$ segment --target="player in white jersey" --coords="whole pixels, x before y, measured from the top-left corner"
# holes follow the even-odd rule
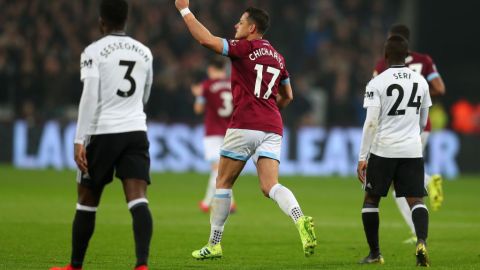
[[[423,201],[426,191],[423,183],[424,169],[421,139],[420,135],[427,122],[428,110],[432,103],[430,97],[428,84],[422,76],[405,66],[405,58],[408,53],[408,42],[401,36],[395,35],[389,37],[385,44],[385,57],[389,68],[370,81],[366,88],[364,106],[367,110],[367,116],[364,125],[357,172],[366,192],[363,204],[362,219],[366,236],[370,249],[370,254],[359,263],[378,263],[383,264],[384,260],[380,252],[378,237],[379,217],[379,204],[381,197],[387,196],[392,180],[397,196],[406,198],[411,210],[412,219],[416,230],[417,239],[416,254],[418,266],[428,266],[429,262],[426,247],[426,241],[428,233],[428,211]]]
[[[100,28],[104,37],[88,46],[81,55],[81,76],[84,86],[80,103],[75,142],[75,160],[79,169],[77,181],[78,199],[72,232],[72,251],[70,264],[65,267],[55,267],[51,270],[64,270],[81,269],[86,251],[95,226],[95,216],[104,186],[112,181],[114,175],[122,181],[125,195],[132,217],[137,261],[135,270],[146,270],[152,231],[152,219],[146,196],[147,186],[150,182],[149,171],[150,166],[149,147],[146,131],[146,116],[143,110],[148,99],[152,82],[152,55],[149,49],[139,42],[127,36],[124,31],[128,12],[128,3],[124,0],[102,0],[100,6]]]

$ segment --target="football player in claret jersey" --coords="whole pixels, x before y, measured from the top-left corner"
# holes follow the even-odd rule
[[[426,191],[423,184],[424,166],[420,133],[427,124],[428,110],[431,105],[428,83],[421,75],[408,68],[405,64],[405,58],[408,52],[408,43],[402,36],[394,35],[388,38],[385,44],[385,57],[389,68],[371,80],[366,87],[364,106],[367,110],[367,114],[363,129],[361,146],[357,171],[358,177],[365,189],[365,195],[362,211],[362,219],[365,233],[370,249],[370,254],[359,263],[378,263],[383,264],[384,260],[380,252],[378,235],[379,223],[379,205],[381,197],[386,197],[392,181],[398,197],[405,197],[410,207],[412,219],[416,230],[417,241],[416,248],[417,266],[428,266],[429,262],[426,247],[426,241],[428,233],[428,211],[423,201]]]
[[[193,37],[202,45],[218,53],[229,57],[232,65],[231,84],[234,105],[232,117],[222,146],[215,195],[212,203],[210,220],[211,228],[209,242],[202,248],[192,252],[192,256],[197,259],[216,258],[222,257],[221,241],[225,223],[228,217],[233,185],[250,157],[252,157],[257,169],[261,189],[264,195],[276,201],[283,212],[291,217],[296,225],[300,235],[305,256],[309,256],[313,254],[316,242],[312,218],[304,215],[293,193],[287,188],[278,183],[278,172],[283,125],[280,110],[291,102],[293,95],[284,58],[263,36],[269,27],[269,15],[263,10],[251,7],[245,10],[236,26],[235,40],[227,40],[212,35],[195,17],[188,8],[189,0],[176,0],[175,3]]]
[[[411,51],[410,50],[405,60],[407,67],[420,74],[429,82],[431,96],[434,97],[445,95],[445,85],[432,59],[429,55]],[[426,172],[424,178],[424,183],[428,190],[430,202],[430,205],[433,210],[438,210],[444,200],[442,184],[442,177],[438,174],[430,176]],[[403,242],[406,243],[416,243],[415,228],[412,221],[410,213],[410,209],[404,197],[396,197],[395,192],[393,193],[396,203],[404,219],[411,230],[412,236]],[[391,26],[388,35],[399,35],[403,37],[408,41],[409,40],[410,32],[408,27],[401,24]],[[428,119],[427,124],[421,135],[423,150],[426,147],[431,129],[430,119]],[[375,76],[387,69],[387,65],[385,59],[382,59],[377,62],[373,75]]]
[[[220,157],[220,150],[231,116],[233,109],[233,105],[230,78],[227,77],[226,63],[223,58],[215,57],[209,63],[207,69],[207,74],[208,78],[201,83],[192,85],[192,94],[196,97],[194,105],[194,109],[195,113],[200,114],[205,113],[204,120],[205,135],[204,140],[204,151],[205,159],[211,163],[211,171],[204,199],[199,204],[200,211],[208,212],[216,189],[216,178],[218,174],[218,164]],[[230,213],[236,212],[236,206],[232,198]]]
[[[70,264],[65,267],[55,267],[50,270],[68,270],[81,269],[89,241],[94,231],[96,213],[104,187],[113,180],[114,173],[122,182],[128,208],[132,216],[136,256],[135,270],[146,270],[152,231],[152,219],[146,196],[147,186],[150,182],[149,172],[150,164],[146,119],[144,104],[148,101],[152,80],[152,55],[150,49],[125,34],[125,26],[129,7],[125,0],[102,0],[100,4],[100,28],[104,37],[88,46],[81,55],[81,78],[84,86],[80,102],[74,149],[75,160],[79,169],[77,179],[78,198],[72,231],[72,250]]]

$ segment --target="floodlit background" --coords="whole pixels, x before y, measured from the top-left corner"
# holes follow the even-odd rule
[[[387,30],[394,23],[405,23],[412,29],[411,49],[431,55],[446,85],[447,95],[436,99],[431,112],[434,133],[427,153],[428,167],[431,173],[441,173],[452,179],[461,173],[480,172],[480,167],[474,159],[479,148],[480,120],[480,96],[477,83],[478,63],[477,45],[474,41],[479,32],[474,2],[452,8],[450,1],[418,1],[344,0],[295,1],[279,0],[263,1],[204,0],[192,2],[192,9],[200,20],[217,36],[233,38],[235,24],[244,9],[251,3],[270,11],[272,26],[266,36],[284,56],[291,76],[296,101],[283,112],[284,122],[289,131],[285,143],[284,160],[291,161],[291,166],[283,166],[284,174],[326,175],[335,174],[348,175],[354,172],[361,126],[366,113],[362,107],[364,88],[371,76],[375,62],[382,57],[382,48]],[[98,14],[98,1],[18,1],[0,0],[0,116],[1,134],[0,163],[11,163],[20,168],[74,168],[71,152],[77,109],[82,87],[79,77],[79,58],[83,48],[100,37],[97,24]],[[154,83],[150,102],[146,109],[151,125],[153,171],[206,171],[207,164],[197,161],[201,156],[201,117],[194,115],[192,108],[194,99],[190,92],[190,85],[205,78],[205,66],[212,53],[194,42],[170,1],[137,0],[130,3],[130,14],[127,33],[150,47],[154,55]],[[175,150],[172,144],[180,144]]]
[[[431,212],[429,249],[435,269],[479,269],[480,215],[478,209],[480,132],[479,45],[480,27],[479,1],[389,0],[262,0],[254,1],[224,0],[191,0],[191,11],[217,36],[233,38],[235,24],[246,6],[253,5],[266,9],[271,15],[271,27],[265,36],[285,57],[294,92],[294,102],[282,112],[286,130],[282,150],[281,181],[295,193],[305,212],[315,217],[319,246],[316,256],[307,260],[302,257],[299,241],[291,221],[271,201],[261,198],[252,163],[246,167],[247,176],[241,176],[235,189],[239,212],[229,218],[224,239],[224,260],[213,262],[197,262],[190,259],[190,251],[206,243],[209,230],[208,216],[198,211],[197,204],[204,192],[210,165],[203,160],[203,136],[202,117],[194,115],[190,85],[205,78],[206,63],[214,54],[194,42],[171,0],[131,0],[127,33],[150,47],[154,56],[154,82],[151,97],[146,109],[148,118],[152,176],[149,198],[155,222],[151,264],[151,269],[354,269],[358,259],[366,255],[367,247],[359,214],[363,194],[355,177],[355,172],[365,112],[362,107],[364,88],[371,77],[376,61],[382,57],[382,48],[388,28],[394,23],[404,23],[411,28],[410,49],[432,56],[446,85],[446,95],[435,99],[430,111],[433,129],[426,153],[427,171],[445,176],[445,202],[440,212]],[[0,0],[0,269],[42,269],[69,262],[70,231],[75,202],[73,143],[77,110],[82,88],[79,71],[81,52],[88,44],[101,37],[98,28],[98,0]],[[89,269],[131,269],[133,258],[130,218],[118,182],[107,187],[99,212],[96,231],[84,265]],[[400,244],[410,234],[390,197],[382,202],[380,238],[383,254],[390,269],[407,269],[414,264],[413,247]]]

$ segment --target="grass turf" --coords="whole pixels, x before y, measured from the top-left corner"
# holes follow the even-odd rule
[[[197,261],[191,258],[190,252],[204,245],[209,237],[209,215],[199,212],[197,205],[204,192],[207,176],[190,173],[180,174],[152,174],[153,183],[149,189],[150,206],[154,220],[154,234],[151,247],[150,269],[361,269],[380,266],[358,266],[357,261],[369,252],[364,237],[360,212],[363,193],[358,182],[353,178],[326,178],[282,177],[281,182],[293,191],[301,205],[305,214],[313,216],[315,220],[318,245],[314,257],[304,259],[298,234],[290,218],[284,215],[274,202],[263,197],[254,176],[241,176],[235,187],[234,195],[238,205],[238,212],[229,217],[224,235],[223,246],[224,258],[213,261]],[[0,269],[47,269],[52,266],[68,264],[70,253],[71,226],[76,200],[75,173],[71,171],[52,171],[17,170],[3,165],[0,169]],[[480,179],[474,176],[466,176],[444,184],[446,198],[442,210],[430,214],[429,251],[433,269],[480,269],[480,215],[478,199]],[[125,204],[120,183],[115,181],[106,188],[97,215],[96,229],[87,253],[84,269],[133,269],[134,259],[133,237],[130,215]],[[415,263],[414,246],[400,243],[410,235],[390,196],[382,201],[380,208],[380,244],[388,269],[412,269]]]

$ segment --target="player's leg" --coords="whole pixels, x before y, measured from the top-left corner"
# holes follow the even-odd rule
[[[417,261],[417,265],[422,266],[429,266],[429,261],[426,246],[426,242],[428,234],[429,213],[427,208],[423,201],[423,198],[426,194],[423,181],[424,169],[423,158],[404,158],[399,164],[398,170],[396,173],[394,185],[398,196],[405,196],[411,209],[411,213],[413,224],[414,224],[417,238],[416,251]]]
[[[97,207],[98,207],[103,189],[103,187],[93,189],[78,183],[77,186],[77,191],[78,197],[75,215],[72,227],[72,248],[70,264],[64,267],[55,267],[49,269],[51,270],[75,270],[82,269],[83,263],[89,242],[94,232]]]
[[[358,263],[363,264],[376,264],[374,263],[382,264],[385,262],[381,254],[379,244],[379,210],[380,196],[372,194],[367,193],[366,191],[363,203],[362,211],[362,221],[366,238],[370,249],[369,254]]]
[[[417,240],[416,236],[415,229],[411,216],[411,211],[409,206],[405,197],[396,197],[396,192],[394,191],[393,190],[392,195],[400,212],[406,223],[410,229],[411,233],[410,237],[404,241],[404,243],[411,244],[415,244]]]
[[[246,160],[240,160],[223,156],[220,159],[215,195],[212,201],[210,218],[211,230],[208,244],[199,250],[192,251],[192,256],[197,259],[210,259],[223,257],[222,256],[221,242],[226,221],[230,212],[232,193],[232,188],[236,180],[244,167],[246,163]]]
[[[121,134],[119,138],[125,147],[116,162],[116,177],[122,180],[123,187],[128,207],[132,217],[132,224],[134,235],[136,259],[136,267],[145,269],[148,262],[149,250],[153,227],[152,217],[149,208],[148,201],[146,195],[147,186],[150,182],[149,169],[150,171],[149,144],[146,133],[147,132],[140,131],[136,132],[129,132]]]
[[[441,206],[443,202],[444,198],[443,191],[443,180],[441,174],[435,174],[431,176],[425,172],[424,177],[424,184],[428,191],[430,203],[431,206],[434,211],[438,210]],[[423,131],[421,135],[421,139],[423,151],[424,152],[427,145],[430,132],[428,131]]]
[[[200,210],[206,213],[209,212],[209,209],[212,201],[215,194],[216,186],[216,179],[218,175],[218,166],[219,166],[218,162],[211,162],[211,169],[204,198],[200,201],[199,206]]]
[[[411,207],[411,213],[413,222],[415,226],[417,239],[416,248],[417,266],[429,266],[430,262],[429,263],[428,253],[426,247],[426,242],[428,235],[428,231],[429,215],[428,210],[421,197],[410,197],[406,199]]]
[[[259,156],[256,165],[261,189],[264,195],[270,198],[276,202],[284,213],[292,218],[299,232],[305,256],[313,255],[315,247],[317,243],[314,228],[313,218],[309,216],[304,216],[302,210],[293,193],[286,187],[278,183],[278,179],[279,161],[270,157]]]
[[[282,137],[279,134],[262,132],[261,136],[258,141],[260,142],[256,148],[253,160],[256,166],[262,192],[265,196],[270,198],[276,202],[284,213],[292,218],[299,232],[303,247],[305,256],[309,256],[314,253],[314,249],[317,243],[314,228],[313,218],[309,216],[304,216],[302,210],[293,193],[286,187],[278,183],[280,158]]]
[[[204,212],[208,212],[212,201],[215,194],[216,186],[216,179],[218,175],[218,171],[220,154],[220,149],[223,142],[224,136],[208,136],[204,138],[204,143],[205,159],[211,163],[211,169],[208,182],[207,187],[204,198],[199,204],[200,210]],[[236,208],[233,196],[232,197],[230,211],[231,213],[235,212]]]
[[[222,256],[222,251],[220,243],[223,235],[224,226],[230,212],[230,208],[232,195],[232,188],[236,180],[245,166],[246,162],[252,154],[254,145],[253,143],[256,139],[257,132],[249,130],[237,129],[228,129],[225,136],[224,142],[221,148],[220,154],[221,154],[216,185],[216,189],[214,197],[212,201],[210,218],[211,230],[208,244],[199,250],[192,251],[192,256],[197,259],[201,259],[218,258]]]
[[[383,264],[384,260],[381,254],[379,243],[379,206],[380,198],[387,195],[397,166],[397,159],[380,157],[374,154],[370,154],[366,174],[366,181],[364,187],[366,193],[363,201],[362,214],[362,220],[365,234],[370,250],[369,255],[362,259],[359,263],[364,264],[369,264],[376,263]]]
[[[136,258],[137,258],[136,267],[144,265],[146,266],[148,262],[150,242],[152,237],[153,225],[152,217],[148,205],[148,201],[146,195],[147,187],[148,183],[144,180],[140,179],[123,179],[123,187],[128,207],[132,217],[132,222],[135,242]]]

